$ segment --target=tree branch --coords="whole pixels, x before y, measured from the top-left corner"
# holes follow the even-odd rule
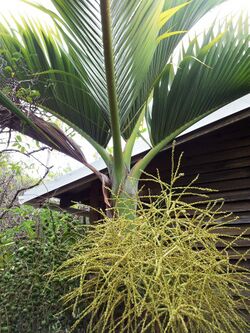
[[[14,196],[10,202],[4,210],[0,215],[0,220],[6,215],[9,209],[13,207],[14,203],[16,200],[18,196],[21,192],[26,191],[33,188],[37,186],[45,179],[49,172],[51,168],[52,167],[48,167],[45,173],[41,179],[34,184],[30,186],[22,188],[16,191],[15,195]]]

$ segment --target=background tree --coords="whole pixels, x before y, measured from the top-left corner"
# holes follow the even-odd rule
[[[201,36],[190,39],[188,45],[182,44],[177,58],[174,54],[186,33],[211,9],[225,1],[221,0],[194,0],[190,2],[179,0],[114,1],[106,0],[66,1],[52,0],[54,11],[33,3],[34,6],[44,11],[51,17],[53,24],[49,25],[26,18],[22,18],[21,22],[13,18],[15,29],[7,25],[1,25],[1,48],[5,50],[5,59],[13,69],[13,53],[20,54],[30,75],[37,78],[36,88],[43,97],[38,107],[43,110],[55,115],[73,128],[91,143],[104,160],[109,170],[109,178],[102,174],[90,165],[77,145],[63,134],[59,129],[29,112],[22,101],[19,105],[2,93],[0,95],[0,102],[19,122],[18,129],[76,158],[95,172],[102,182],[104,188],[108,186],[116,198],[135,196],[141,171],[146,167],[153,157],[178,135],[197,121],[226,104],[246,94],[249,90],[248,73],[248,20],[241,17],[237,23],[230,21],[213,25]],[[145,117],[153,148],[137,163],[131,167],[132,151],[141,123]],[[106,149],[109,139],[113,140],[113,156],[109,154]],[[25,86],[27,73],[16,73]],[[108,206],[112,204],[106,192],[104,192],[105,201]],[[122,150],[122,138],[126,143]]]

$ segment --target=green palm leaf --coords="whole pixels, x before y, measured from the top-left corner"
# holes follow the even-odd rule
[[[176,70],[172,64],[169,64],[163,77],[154,90],[153,102],[152,109],[148,111],[148,127],[150,131],[151,141],[155,145],[174,132],[201,116],[212,112],[249,92],[249,49],[248,20],[241,19],[237,25],[230,22],[218,30],[225,30],[225,33],[215,35],[213,27],[204,35],[201,45],[197,37],[192,40]]]
[[[111,33],[116,94],[121,124],[126,121],[128,112],[134,102],[145,79],[155,51],[159,43],[159,33],[162,31],[161,39],[165,39],[174,33],[179,34],[182,32],[166,32],[166,29],[162,28],[181,8],[188,4],[184,2],[179,6],[174,6],[163,12],[164,0],[156,1],[152,0],[128,1],[130,0],[118,1],[113,1],[107,2],[111,19]],[[60,15],[60,17],[53,13],[54,18],[61,30],[62,35],[69,45],[72,45],[72,53],[70,57],[91,94],[101,109],[107,122],[110,120],[108,93],[107,70],[105,66],[105,55],[103,41],[103,25],[101,11],[101,4],[100,0],[76,1],[70,0],[66,2],[58,0],[51,0]],[[46,11],[42,6],[36,6]]]
[[[100,1],[69,1],[65,2],[53,0],[54,4],[63,19],[63,23],[64,27],[62,32],[66,40],[73,45],[74,49],[71,59],[74,63],[92,95],[109,120],[109,107],[104,56],[104,49],[102,37],[102,33],[101,10]],[[155,20],[160,14],[162,3],[152,6],[153,1],[148,1],[143,7],[141,4],[137,10],[137,15],[132,15],[138,6],[138,2],[131,2],[124,1],[120,2],[112,2],[110,10],[112,18],[112,42],[114,54],[114,63],[116,74],[116,88],[118,96],[120,109],[124,109],[135,89],[134,79],[132,71],[138,66],[138,50],[141,45],[136,42],[131,43],[130,39],[135,35],[140,22],[135,21],[140,17],[148,20],[151,25],[144,32],[142,28],[141,40],[150,32],[149,37],[156,39],[158,30],[156,28],[152,29],[152,25],[157,25]],[[147,48],[144,52],[146,57],[148,57],[150,63],[150,55]],[[129,30],[125,27],[130,19],[129,26]],[[145,73],[148,65],[145,65]],[[62,23],[59,20],[58,24]]]
[[[67,0],[51,0],[55,7],[55,13],[33,2],[33,6],[42,10],[52,17],[54,23],[50,26],[24,17],[21,22],[13,20],[17,29],[7,29],[0,24],[0,48],[5,50],[7,60],[11,65],[13,52],[21,52],[28,71],[17,73],[20,80],[33,77],[43,97],[40,107],[62,119],[90,142],[102,156],[109,167],[113,191],[117,193],[130,171],[130,163],[133,146],[147,105],[151,106],[146,113],[148,128],[154,148],[131,170],[131,174],[139,177],[141,171],[158,152],[179,133],[198,120],[249,91],[248,76],[248,21],[241,19],[237,28],[230,22],[216,30],[227,32],[217,37],[211,28],[201,41],[196,37],[181,54],[178,69],[171,64],[171,57],[187,31],[211,9],[226,0],[194,0],[186,2],[182,0]],[[105,149],[111,137],[113,141],[113,158]],[[128,142],[122,152],[121,136]]]
[[[134,103],[128,112],[126,121],[124,121],[122,129],[123,136],[127,139],[131,134],[144,104],[153,88],[154,84],[158,81],[170,60],[170,58],[175,49],[185,35],[184,33],[171,36],[160,43],[158,45],[143,85]],[[225,1],[226,0],[194,0],[182,8],[174,15],[167,22],[161,31],[168,31],[172,30],[176,31],[189,31],[209,10]],[[182,4],[183,4],[183,0],[166,0],[164,4],[164,11]]]
[[[12,55],[16,52],[21,52],[29,72],[19,73],[18,78],[22,80],[29,78],[33,75],[37,78],[36,82],[36,87],[44,98],[41,106],[57,116],[84,136],[88,136],[105,148],[110,138],[110,131],[109,126],[104,118],[99,106],[98,106],[90,95],[87,88],[70,60],[70,56],[72,52],[71,47],[67,50],[62,46],[63,42],[57,29],[48,27],[44,30],[39,23],[34,24],[33,22],[26,19],[20,23],[15,20],[16,28],[11,31],[7,30],[4,25],[0,25],[0,47],[5,50],[5,54],[11,65],[12,63]]]
[[[40,5],[34,5],[52,15],[58,27],[49,28],[40,22],[33,22],[26,18],[22,20],[22,25],[15,21],[17,32],[12,32],[7,38],[2,32],[2,45],[13,53],[13,44],[15,50],[21,51],[29,69],[32,73],[40,72],[47,73],[41,78],[40,91],[45,93],[46,98],[43,105],[81,133],[86,134],[105,147],[109,141],[111,124],[108,94],[107,69],[105,65],[105,59],[103,40],[103,24],[101,16],[101,4],[100,0],[92,1],[68,1],[52,0],[58,13],[53,13]],[[119,116],[122,125],[126,121],[128,112],[135,100],[146,76],[155,51],[159,43],[158,38],[164,39],[174,32],[167,32],[162,27],[183,7],[188,4],[184,2],[178,6],[174,6],[163,12],[164,1],[149,0],[145,1],[130,1],[108,2],[111,19],[111,31],[115,85]],[[47,79],[46,90],[42,87]]]

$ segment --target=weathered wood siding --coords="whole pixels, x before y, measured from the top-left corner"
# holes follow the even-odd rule
[[[195,184],[201,187],[216,189],[218,192],[209,194],[211,198],[225,198],[225,203],[223,209],[234,213],[239,218],[235,223],[240,230],[235,230],[236,235],[244,231],[246,240],[237,243],[238,251],[245,253],[245,260],[242,264],[250,268],[250,117],[219,129],[195,139],[180,145],[175,148],[175,157],[177,158],[183,152],[181,168],[185,175],[180,184],[184,185],[189,183],[199,173],[199,177]],[[168,150],[161,153],[155,158],[147,169],[148,173],[155,173],[158,168],[162,178],[168,180],[171,168],[171,151]]]
[[[235,242],[235,248],[238,253],[234,252],[230,253],[231,260],[234,264],[244,253],[244,258],[240,263],[241,266],[250,269],[250,117],[224,128],[177,146],[175,150],[176,159],[180,153],[184,153],[181,166],[181,171],[185,172],[185,177],[181,181],[182,185],[188,184],[198,173],[199,177],[195,184],[201,187],[216,189],[218,191],[210,194],[210,198],[224,198],[225,202],[223,209],[233,213],[239,218],[233,223],[238,229],[225,228],[225,232],[232,236],[236,237],[244,232],[244,239]],[[152,173],[158,168],[162,178],[169,179],[169,175],[171,168],[171,152],[168,150],[158,155],[147,169],[147,172]],[[244,292],[250,302],[250,292]],[[218,243],[218,247],[223,246]],[[248,318],[250,322],[250,316]]]

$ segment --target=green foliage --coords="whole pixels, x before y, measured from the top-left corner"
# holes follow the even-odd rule
[[[35,99],[39,98],[40,96],[40,95],[39,91],[30,89],[31,88],[24,88],[22,87],[17,91],[16,96],[16,97],[29,103],[33,103]]]
[[[8,77],[12,76],[12,72],[13,72],[12,68],[9,66],[5,66],[7,67],[4,67],[3,71],[6,76]]]
[[[31,76],[31,73],[28,69],[25,63],[23,56],[19,52],[7,53],[0,52],[0,89],[4,94],[10,98],[15,101],[15,103],[21,107],[21,101],[30,104],[30,107],[39,101],[40,97],[40,92],[36,89],[32,89],[36,82],[35,78]],[[24,75],[27,76],[26,80],[20,81],[20,77],[23,77]]]
[[[56,275],[65,280],[77,281],[79,285],[64,296],[65,304],[74,311],[76,319],[72,329],[79,326],[83,332],[94,333],[130,332],[203,333],[233,333],[240,332],[245,333],[248,326],[238,308],[246,309],[242,293],[247,287],[245,271],[238,272],[238,264],[231,264],[227,251],[233,247],[233,240],[225,241],[223,227],[231,222],[230,214],[221,212],[222,200],[212,201],[202,193],[204,189],[196,188],[192,184],[181,189],[174,184],[182,175],[175,172],[169,185],[163,182],[157,177],[148,179],[159,184],[161,190],[159,194],[140,197],[137,216],[132,220],[120,215],[113,218],[103,217],[102,223],[89,227],[85,238],[74,246],[70,258],[61,266]],[[193,204],[185,202],[186,195],[198,198],[199,203]],[[222,242],[224,247],[222,251],[217,249],[218,242]]]
[[[22,208],[16,208],[16,213],[21,215],[23,222],[18,226],[14,228],[5,230],[0,235],[0,332],[17,333],[57,333],[65,332],[72,322],[71,312],[60,314],[61,304],[60,296],[70,287],[60,280],[55,280],[51,281],[49,273],[60,265],[68,257],[68,247],[81,237],[82,229],[80,222],[65,214],[56,213],[46,209],[36,210],[30,207],[24,207]]]
[[[23,129],[26,134],[76,159],[94,171],[105,187],[109,186],[114,193],[118,194],[118,187],[129,188],[129,177],[136,178],[137,182],[131,192],[135,192],[141,173],[152,159],[176,137],[202,118],[249,92],[248,67],[248,16],[244,15],[221,22],[215,20],[203,35],[183,39],[201,18],[209,11],[227,0],[194,0],[190,1],[178,0],[121,0],[87,0],[71,1],[51,0],[51,6],[37,4],[31,0],[27,2],[48,15],[47,23],[24,16],[19,19],[12,15],[9,22],[0,23],[0,51],[6,62],[4,65],[9,76],[14,76],[18,82],[17,96],[8,94],[7,98],[0,88],[0,103],[26,125]],[[109,172],[108,176],[102,174],[87,162],[78,146],[56,129],[53,125],[36,118],[31,119],[29,108],[23,108],[26,103],[34,104],[32,110],[57,117],[89,141],[105,162]],[[146,121],[152,148],[135,165],[131,166],[131,157],[136,138],[141,129],[140,124]],[[108,146],[111,139],[114,147],[111,155]],[[126,143],[123,150],[122,137]],[[106,196],[103,200],[109,205]]]
[[[242,55],[243,49],[246,49],[249,42],[248,22],[242,18],[236,24],[230,20],[220,26],[221,34],[215,34],[213,25],[204,33],[202,38],[197,36],[191,39],[186,47],[182,46],[183,47],[181,59],[178,63],[178,68],[172,64],[167,65],[161,80],[155,87],[152,109],[148,116],[148,127],[151,132],[151,141],[155,145],[161,141],[180,127],[183,120],[181,116],[185,115],[185,122],[187,123],[198,117],[212,112],[218,105],[222,106],[248,93],[249,91],[249,84],[246,79],[246,74],[248,70],[248,59],[249,55],[247,52]],[[232,88],[235,81],[239,82],[238,89]],[[240,55],[242,56],[240,62],[234,60]],[[231,68],[229,71],[229,64],[231,64]]]
[[[31,179],[28,173],[31,169],[32,165],[28,165],[22,161],[16,162],[11,159],[11,156],[6,153],[2,153],[0,156],[0,222],[0,234],[4,230],[17,226],[22,223],[24,218],[27,219],[27,217],[32,215],[33,208],[29,207],[24,207],[20,208],[16,207],[17,202],[17,198],[15,199],[17,193],[20,189],[24,189],[29,186],[37,180]],[[21,151],[26,148],[21,144],[23,144],[21,136],[17,135],[15,139],[14,147],[18,147]]]
[[[0,26],[0,49],[21,84],[25,90],[19,89],[18,94],[21,99],[29,102],[33,100],[33,94],[39,101],[39,109],[45,113],[55,115],[90,142],[103,159],[109,170],[110,183],[113,190],[125,184],[127,175],[138,178],[141,172],[155,155],[184,130],[209,114],[249,92],[249,82],[247,73],[248,57],[248,17],[244,15],[224,22],[214,21],[204,34],[190,39],[183,39],[199,20],[209,11],[226,0],[193,0],[187,2],[183,0],[124,0],[120,1],[110,0],[98,0],[72,1],[51,0],[51,6],[37,4],[31,0],[30,4],[48,15],[47,23],[24,16],[20,20],[14,17]],[[56,144],[56,138],[48,128],[32,123],[28,113],[24,114],[17,108],[15,98],[10,101],[0,92],[0,102],[27,125],[32,130],[29,135],[35,130],[37,139],[42,141],[45,135],[50,139],[49,144],[65,153],[65,149]],[[137,121],[141,122],[146,118],[152,148],[148,154],[142,157],[143,163],[137,163],[132,173],[130,163],[135,139],[140,128]],[[107,146],[112,138],[114,148],[111,157]],[[23,73],[18,71],[22,66],[16,64],[21,58],[25,65]],[[34,84],[29,92],[26,81],[31,79]],[[122,154],[121,136],[127,142]],[[32,90],[39,91],[43,98],[39,98]]]

